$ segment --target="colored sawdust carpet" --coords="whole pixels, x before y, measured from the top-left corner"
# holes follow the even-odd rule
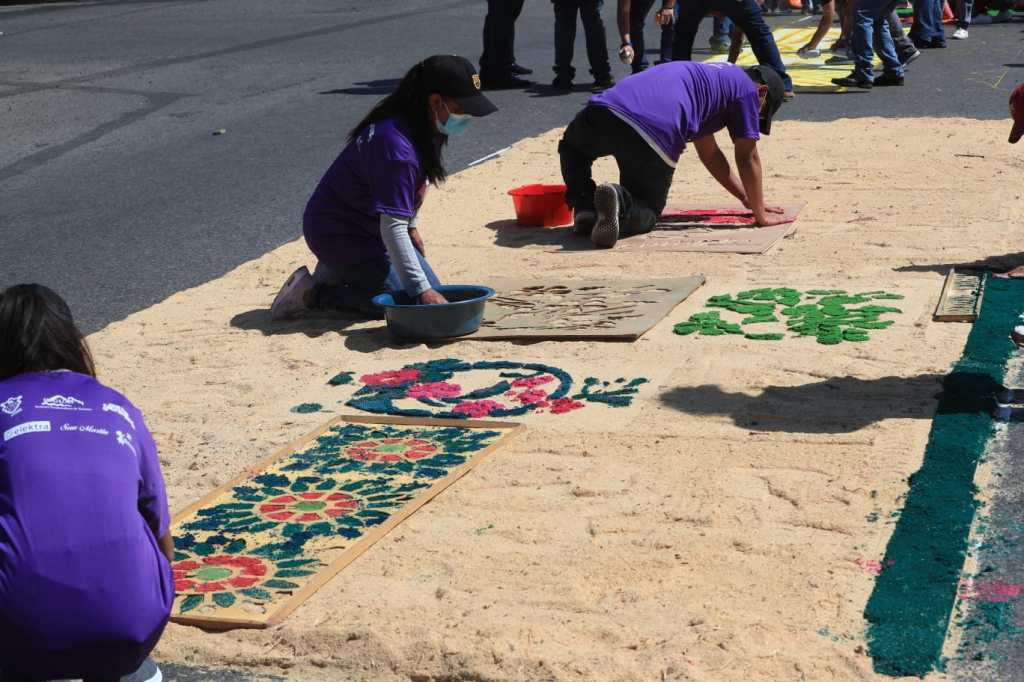
[[[399,369],[365,375],[358,380],[363,384],[345,405],[371,413],[413,417],[473,418],[488,417],[510,417],[543,412],[562,414],[581,409],[592,402],[614,407],[628,407],[641,386],[648,382],[648,378],[602,380],[589,376],[578,387],[569,372],[545,364],[507,361],[487,361],[467,362],[456,359],[441,359],[408,365]]]
[[[468,471],[519,427],[509,423],[342,417],[255,466],[179,514],[172,525],[175,549],[174,574],[176,595],[172,611],[173,621],[213,629],[269,626],[279,622],[344,567],[412,513]]]
[[[769,227],[758,227],[750,210],[743,207],[719,207],[673,208],[665,209],[651,232],[621,240],[615,247],[620,251],[695,252],[718,253],[764,254],[796,230],[795,222],[804,204],[783,206],[785,223]]]
[[[816,29],[812,27],[800,28],[780,28],[772,32],[782,60],[791,79],[796,92],[846,92],[847,90],[832,83],[830,79],[847,76],[853,71],[854,61],[834,61],[835,55],[825,49],[839,38],[840,32],[839,28],[831,28],[819,46],[820,55],[812,58],[806,58],[799,56],[797,51],[809,42]],[[742,67],[755,66],[758,62],[748,44],[742,51],[736,64]],[[716,55],[706,61],[713,62],[721,62],[727,59],[727,55]],[[880,61],[876,57],[875,65],[880,66]]]
[[[1001,391],[1007,362],[1015,347],[1008,336],[1024,306],[1024,281],[989,279],[979,318],[973,326],[962,355],[943,385],[921,467],[909,479],[910,486],[883,561],[888,566],[878,577],[863,614],[868,624],[868,650],[877,673],[894,676],[923,676],[945,665],[941,657],[953,606],[956,601],[972,523],[978,505],[974,481],[976,467],[995,431],[991,412],[996,394]],[[1012,600],[1009,596],[1005,601],[985,601],[982,617],[997,623]],[[999,587],[983,586],[981,594],[996,594]]]
[[[837,289],[800,291],[790,288],[764,288],[740,292],[734,297],[730,294],[722,294],[711,297],[705,305],[734,313],[739,319],[732,322],[723,318],[718,310],[693,314],[686,322],[675,325],[673,329],[676,334],[687,335],[698,333],[703,336],[740,335],[752,340],[777,341],[785,339],[787,330],[792,337],[815,337],[820,344],[835,345],[844,342],[863,342],[869,340],[869,331],[884,329],[892,325],[894,321],[880,319],[884,315],[903,312],[898,308],[878,303],[884,301],[901,300],[903,296],[883,291],[852,293]]]

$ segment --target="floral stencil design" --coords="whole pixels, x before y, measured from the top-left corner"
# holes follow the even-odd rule
[[[621,379],[610,382],[589,378],[574,392],[574,381],[570,374],[558,368],[537,363],[524,363],[505,361],[464,362],[456,359],[443,359],[410,365],[397,370],[365,375],[359,378],[363,385],[346,404],[351,407],[373,413],[415,417],[476,418],[512,417],[534,412],[566,413],[583,408],[589,403],[601,403],[614,407],[629,406],[641,385],[647,382],[647,378]],[[471,382],[482,387],[469,390],[464,387]]]

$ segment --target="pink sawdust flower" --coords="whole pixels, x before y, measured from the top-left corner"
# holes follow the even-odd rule
[[[574,410],[583,408],[584,404],[581,402],[573,400],[570,398],[559,398],[551,401],[550,410],[553,414],[563,414]]]
[[[461,386],[442,381],[429,383],[415,384],[409,387],[406,392],[407,397],[414,398],[433,398],[438,399],[458,397],[462,392]]]
[[[466,415],[473,418],[488,416],[491,412],[501,409],[502,405],[492,400],[479,400],[475,401],[464,401],[460,403],[453,408],[453,412]]]
[[[546,374],[536,376],[518,379],[512,382],[511,386],[518,388],[531,388],[545,384],[554,381],[554,377]]]
[[[515,400],[524,405],[535,405],[545,401],[547,397],[547,393],[542,389],[531,388],[521,392],[515,396]]]
[[[398,386],[408,382],[415,382],[419,377],[419,370],[412,368],[403,368],[403,369],[387,371],[379,373],[363,375],[360,379],[362,383],[372,386]]]
[[[1010,583],[999,580],[984,580],[966,579],[961,583],[960,590],[961,599],[975,599],[982,602],[1005,602],[1018,598],[1024,591],[1024,584]]]

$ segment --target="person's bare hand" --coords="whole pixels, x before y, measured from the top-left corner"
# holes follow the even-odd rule
[[[620,47],[619,56],[620,60],[623,64],[630,65],[632,64],[635,58],[635,53],[633,47],[627,44]]]
[[[425,256],[425,247],[421,236],[416,228],[410,228],[408,232],[411,240],[415,248],[421,255]]]
[[[674,14],[673,10],[660,9],[655,14],[655,23],[660,26],[667,26],[672,24],[674,20]]]
[[[448,302],[443,295],[433,289],[428,289],[419,296],[419,302],[423,305],[436,305],[445,304]]]

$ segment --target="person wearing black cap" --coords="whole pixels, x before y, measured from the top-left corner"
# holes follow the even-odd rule
[[[486,116],[498,110],[481,92],[481,81],[469,60],[457,56],[437,55],[423,60],[406,74],[394,92],[377,104],[349,134],[346,145],[320,181],[308,202],[303,217],[303,235],[318,262],[313,275],[303,265],[289,277],[272,304],[272,318],[285,319],[309,310],[343,310],[375,318],[383,316],[371,301],[378,293],[404,294],[421,305],[447,302],[434,288],[441,283],[424,257],[425,249],[415,222],[428,183],[439,184],[447,178],[441,152],[450,137],[466,131],[474,117]]]
[[[577,235],[589,235],[596,247],[613,247],[621,235],[650,232],[665,206],[676,165],[687,144],[692,142],[703,164],[713,177],[730,193],[751,210],[758,226],[781,224],[781,209],[765,206],[762,187],[762,171],[756,143],[761,134],[769,134],[773,116],[783,101],[785,90],[780,76],[768,65],[744,69],[725,63],[671,62],[650,68],[630,77],[590,100],[567,128],[558,146],[567,202],[575,211],[574,228]],[[619,184],[596,184],[591,175],[595,159],[613,155],[621,172]],[[734,142],[738,178],[715,140],[714,133],[726,127]]]

